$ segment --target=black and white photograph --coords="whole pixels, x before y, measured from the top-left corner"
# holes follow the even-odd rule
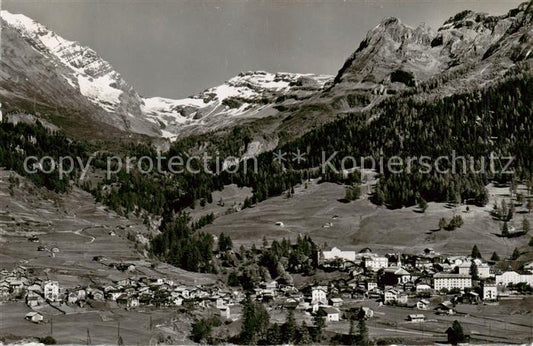
[[[0,0],[0,346],[96,345],[533,345],[533,49],[533,0]]]

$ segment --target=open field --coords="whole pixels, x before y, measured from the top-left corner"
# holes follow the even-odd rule
[[[208,275],[191,273],[162,263],[153,268],[143,252],[142,247],[135,249],[135,243],[127,239],[127,233],[148,235],[148,231],[141,220],[133,218],[127,219],[107,210],[104,206],[95,203],[91,195],[76,188],[68,195],[53,194],[43,189],[29,188],[15,188],[14,196],[9,195],[7,187],[8,172],[0,170],[0,268],[10,269],[21,264],[52,279],[57,277],[67,288],[69,284],[74,286],[94,281],[106,282],[135,275],[159,275],[182,282],[194,284],[212,281],[213,277]],[[96,256],[103,256],[114,262],[135,263],[136,269],[135,273],[124,273],[92,260]],[[39,238],[39,242],[30,242],[27,238],[34,235]],[[36,251],[39,246],[45,247],[46,251]],[[53,248],[59,249],[58,253],[51,253]],[[25,179],[20,180],[25,184]]]
[[[447,254],[469,254],[473,244],[477,244],[484,256],[489,257],[494,250],[501,256],[509,256],[515,247],[525,247],[530,237],[504,238],[500,237],[502,221],[493,220],[490,213],[494,201],[503,198],[509,193],[508,188],[499,188],[490,187],[491,201],[486,207],[469,206],[470,212],[466,212],[466,206],[454,208],[442,203],[430,203],[425,213],[420,213],[416,207],[392,210],[374,205],[365,197],[354,202],[344,203],[338,200],[344,197],[344,187],[336,184],[311,182],[307,188],[300,186],[296,187],[294,198],[275,197],[262,202],[251,208],[235,213],[218,217],[212,225],[205,226],[204,230],[217,235],[223,232],[230,235],[236,244],[260,244],[265,236],[269,241],[283,237],[296,238],[298,234],[309,234],[319,245],[325,242],[330,246],[337,246],[343,249],[361,249],[367,246],[377,252],[396,251],[419,252],[428,247],[433,247],[436,251]],[[454,231],[438,230],[439,219],[443,217],[449,219],[455,214],[460,214],[464,220],[464,226]],[[533,222],[533,214],[525,214],[523,209],[518,208],[514,222],[518,228],[523,216]],[[275,222],[283,222],[283,227],[277,226]],[[331,227],[323,227],[328,223],[332,223]]]
[[[432,310],[425,311],[401,307],[397,307],[384,305],[380,306],[377,302],[369,300],[356,302],[355,306],[366,306],[374,310],[374,317],[367,322],[370,336],[376,338],[398,338],[408,344],[426,344],[438,342],[446,343],[446,337],[445,330],[451,325],[454,320],[458,320],[462,325],[470,330],[473,343],[524,343],[533,341],[533,324],[530,311],[533,307],[533,297],[529,296],[511,300],[503,300],[497,305],[467,305],[461,304],[457,306],[458,314],[450,316],[438,315]],[[348,333],[350,324],[346,321],[342,321],[337,323],[333,323],[328,326],[328,330],[339,332]],[[423,314],[426,318],[426,322],[416,323],[407,321],[408,314]],[[439,296],[431,300],[439,300]]]
[[[111,309],[104,311],[88,310],[82,313],[69,314],[65,315],[61,314],[52,316],[46,314],[44,323],[37,324],[24,320],[25,314],[31,311],[24,303],[18,302],[16,303],[3,303],[0,307],[0,337],[8,340],[16,340],[22,337],[43,337],[51,334],[60,344],[86,344],[88,330],[92,344],[116,344],[119,333],[126,345],[147,345],[158,340],[170,337],[173,343],[184,344],[192,344],[188,339],[188,328],[179,329],[171,328],[170,330],[164,327],[168,322],[177,318],[176,312],[168,309],[162,309],[142,311],[126,311],[119,309]],[[151,315],[153,328],[149,329]]]

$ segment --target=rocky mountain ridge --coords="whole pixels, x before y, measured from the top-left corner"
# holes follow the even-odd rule
[[[100,57],[94,50],[63,38],[44,26],[23,15],[2,11],[2,53],[0,81],[0,91],[5,107],[25,110],[45,106],[63,111],[75,112],[124,131],[143,134],[155,137],[175,138],[183,134],[208,132],[225,126],[230,126],[245,118],[256,118],[277,113],[271,106],[278,97],[290,94],[294,97],[304,97],[321,89],[332,77],[288,73],[244,72],[219,86],[208,89],[198,94],[182,100],[175,100],[156,97],[144,98],[107,62]]]

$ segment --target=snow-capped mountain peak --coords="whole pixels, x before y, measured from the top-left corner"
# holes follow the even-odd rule
[[[53,108],[78,111],[97,120],[126,131],[173,138],[186,133],[203,133],[242,121],[275,114],[277,110],[272,107],[278,97],[289,94],[296,98],[306,96],[321,89],[332,76],[319,76],[308,74],[253,72],[244,72],[220,85],[205,90],[191,97],[176,100],[158,97],[142,98],[109,63],[102,59],[94,50],[63,38],[47,28],[24,15],[1,11],[3,31],[4,57],[1,62],[3,69],[7,73],[0,76],[0,94],[8,100],[7,104],[16,108],[29,102],[46,104]]]

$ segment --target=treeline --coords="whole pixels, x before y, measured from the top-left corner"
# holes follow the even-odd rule
[[[49,156],[57,161],[60,157],[78,157],[84,161],[87,157],[88,146],[82,143],[70,141],[60,132],[53,132],[44,127],[40,122],[32,125],[20,122],[15,125],[4,120],[0,125],[0,166],[17,173],[28,178],[36,185],[60,193],[64,193],[70,191],[70,180],[79,178],[79,170],[75,165],[71,173],[65,172],[63,177],[60,176],[58,168],[49,160],[43,160],[41,169],[52,173],[43,173],[39,168],[35,173],[31,173],[24,167],[24,163],[27,157],[34,156],[38,159],[28,161],[28,168],[33,170],[35,165],[44,157]]]
[[[196,231],[189,226],[190,219],[187,214],[182,213],[173,220],[169,222],[165,222],[161,227],[161,233],[153,238],[151,250],[153,254],[157,256],[166,262],[189,271],[200,272],[213,272],[212,261],[214,240],[212,235],[207,233]]]
[[[342,159],[350,156],[355,158],[370,157],[374,159],[375,168],[382,171],[373,201],[394,208],[416,204],[416,196],[420,196],[427,201],[468,201],[481,205],[487,204],[488,197],[484,187],[490,179],[497,179],[502,182],[509,181],[513,175],[493,174],[490,170],[491,154],[498,159],[514,155],[512,167],[516,179],[529,180],[532,172],[533,145],[530,135],[533,131],[531,114],[533,114],[533,80],[530,72],[522,72],[508,77],[503,81],[489,88],[427,101],[417,99],[416,95],[405,98],[395,98],[382,103],[372,111],[370,122],[367,114],[356,113],[326,125],[282,146],[281,151],[294,152],[298,149],[305,150],[308,159],[296,168],[304,169],[318,166],[323,163],[324,152],[326,159],[338,152],[330,161],[333,166],[341,167]],[[404,160],[403,173],[398,174],[387,167],[388,160],[396,155]],[[405,161],[410,158],[420,158],[424,156],[431,158],[432,169],[428,171],[426,166],[418,161],[411,162],[407,172]],[[493,160],[495,171],[501,170],[508,160]],[[433,161],[442,155],[450,159],[438,161],[438,169],[447,173],[437,172]],[[370,169],[371,159],[366,159],[362,165]]]

